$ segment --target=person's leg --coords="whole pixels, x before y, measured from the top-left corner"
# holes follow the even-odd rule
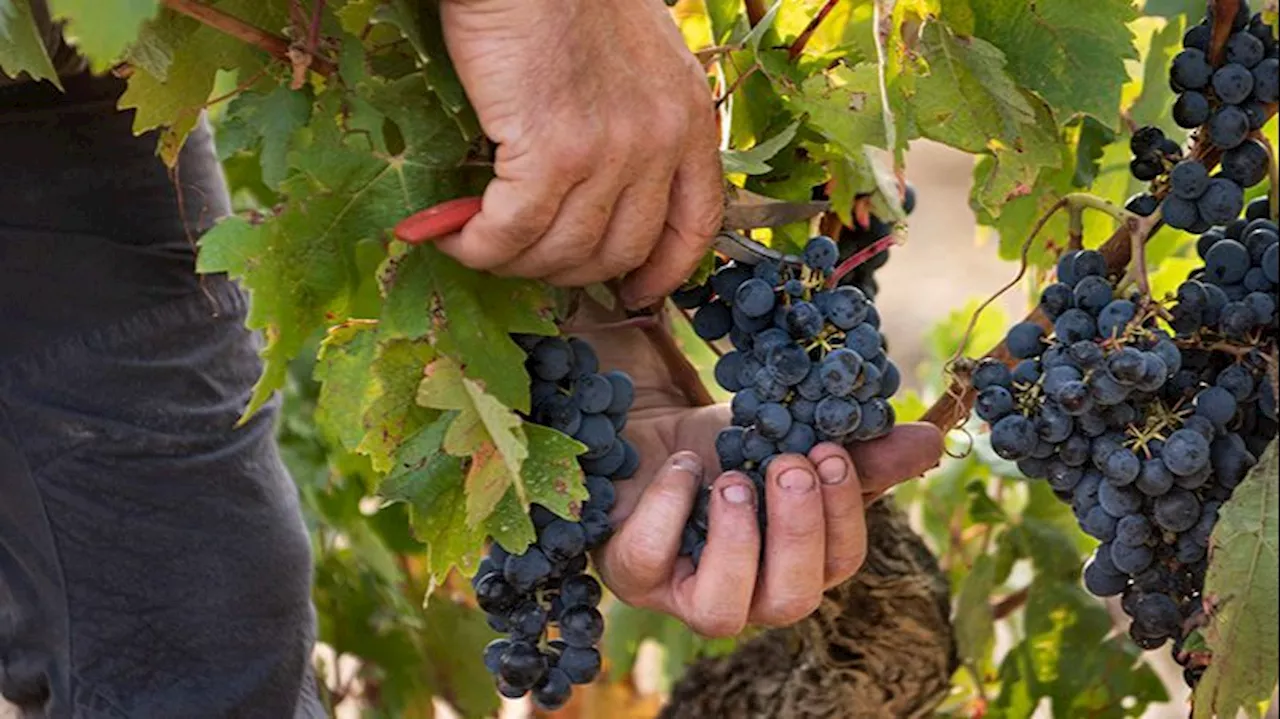
[[[235,427],[260,369],[257,337],[244,329],[245,296],[223,276],[194,280],[183,222],[153,215],[165,202],[147,202],[154,192],[175,192],[152,154],[154,138],[129,138],[127,116],[69,118],[61,112],[6,125],[0,116],[0,262],[0,694],[35,717],[323,717],[309,663],[316,623],[310,599],[311,555],[296,492],[274,446],[275,403],[241,427]],[[183,158],[183,182],[198,177],[186,199],[217,211],[226,206],[206,132]],[[128,196],[106,198],[56,184],[69,173],[91,178],[96,171],[117,176],[102,187],[128,187]],[[18,195],[44,192],[45,215],[5,205]],[[143,219],[126,242],[116,235],[132,214]],[[18,184],[8,162],[21,162],[26,178]],[[60,215],[61,191],[75,204]],[[112,232],[86,233],[84,224],[112,228]],[[48,172],[42,179],[38,161],[46,156]],[[40,191],[28,183],[43,179],[48,189]]]

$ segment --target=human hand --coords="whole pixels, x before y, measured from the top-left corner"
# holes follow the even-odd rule
[[[672,388],[672,381],[656,350],[636,330],[616,330],[589,339],[598,349],[602,365],[626,370],[636,385],[636,398],[625,433],[639,451],[641,466],[633,479],[616,482],[617,501],[612,514],[617,529],[613,538],[597,552],[597,566],[606,584],[624,602],[674,615],[706,636],[730,636],[749,624],[776,626],[796,622],[816,609],[824,590],[845,581],[858,570],[866,554],[865,505],[895,485],[935,467],[942,453],[942,434],[932,424],[903,423],[885,437],[846,448],[830,443],[819,444],[806,457],[785,454],[770,463],[764,487],[768,521],[765,537],[759,536],[756,489],[751,479],[737,471],[721,474],[714,447],[715,435],[730,422],[730,410],[723,405],[694,408]],[[699,486],[712,479],[708,540],[696,572],[690,559],[678,556],[683,528],[692,511]]]
[[[498,144],[494,178],[485,190],[480,213],[460,232],[436,242],[441,249],[468,266],[500,274],[543,279],[565,286],[584,285],[632,272],[621,289],[629,307],[645,306],[669,293],[688,277],[710,244],[722,220],[722,178],[713,105],[705,74],[687,48],[663,5],[654,0],[446,0],[440,5],[445,41],[459,77],[487,135]]]

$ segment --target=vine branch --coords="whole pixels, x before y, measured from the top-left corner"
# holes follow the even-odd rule
[[[767,13],[767,8],[765,7],[764,0],[744,0],[745,8],[749,24],[754,27],[762,20]]]
[[[163,0],[164,6],[178,13],[191,18],[203,24],[263,50],[275,58],[291,65],[295,64],[291,43],[284,37],[265,31],[223,11],[195,0]],[[310,54],[310,69],[327,76],[336,73],[336,66],[329,60],[316,54]]]
[[[835,6],[839,0],[826,0],[823,6],[809,22],[788,48],[788,59],[793,62],[800,56],[808,42],[819,26]]]

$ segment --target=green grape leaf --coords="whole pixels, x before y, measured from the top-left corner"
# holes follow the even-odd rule
[[[467,377],[478,382],[502,404],[523,412],[529,411],[529,377],[524,368],[525,353],[508,337],[512,332],[548,335],[556,333],[552,317],[553,301],[545,285],[523,280],[501,278],[467,269],[432,246],[418,246],[389,261],[383,272],[386,299],[382,317],[384,330],[389,336],[428,337],[438,350],[463,366]]]
[[[0,0],[0,72],[12,79],[25,74],[36,80],[46,79],[62,90],[62,85],[50,58],[28,0]]]
[[[1116,140],[1116,134],[1091,116],[1085,116],[1079,124],[1076,151],[1075,173],[1073,177],[1073,185],[1077,187],[1090,187],[1098,175],[1102,158],[1107,146]]]
[[[589,498],[583,481],[583,473],[576,458],[588,449],[585,445],[553,429],[540,425],[526,422],[524,426],[530,453],[522,467],[521,480],[531,501],[545,507],[563,518],[577,520],[581,514],[581,505]]]
[[[1140,92],[1128,110],[1128,115],[1136,126],[1153,125],[1163,128],[1170,137],[1179,137],[1186,133],[1173,122],[1171,112],[1176,95],[1169,90],[1168,79],[1169,68],[1173,57],[1182,50],[1183,23],[1175,20],[1152,32],[1144,61]]]
[[[454,457],[470,457],[466,481],[466,512],[468,523],[474,526],[489,516],[508,489],[514,488],[522,506],[527,506],[529,499],[523,483],[520,479],[522,465],[530,453],[521,419],[476,381],[463,375],[462,368],[448,357],[440,357],[427,367],[417,393],[417,402],[426,407],[459,412],[443,438],[443,449]]]
[[[374,469],[385,473],[391,469],[397,449],[407,438],[437,418],[440,413],[417,405],[416,396],[425,368],[435,357],[435,352],[428,342],[395,339],[381,341],[369,368],[368,398],[361,417],[365,432],[356,450],[369,456]]]
[[[118,102],[119,109],[136,109],[133,127],[135,134],[162,127],[166,129],[161,138],[161,156],[171,166],[175,163],[182,144],[195,125],[213,89],[216,74],[219,69],[236,70],[244,81],[273,61],[266,53],[225,33],[165,10],[156,20],[144,26],[138,42],[149,47],[160,46],[171,49],[171,58],[163,79],[151,73],[146,66],[137,66],[128,81],[128,87]],[[254,0],[221,0],[214,7],[256,27],[282,27],[288,23],[286,4]],[[154,32],[161,39],[151,39]]]
[[[482,662],[467,659],[482,656],[485,646],[498,636],[489,626],[483,611],[464,606],[456,602],[443,599],[430,603],[423,611],[420,629],[424,655],[427,659],[425,670],[434,697],[445,697],[462,717],[497,717],[501,704],[499,696],[493,689],[493,679]],[[407,717],[433,715],[404,712],[389,715]],[[422,697],[426,709],[430,709],[433,697]]]
[[[468,101],[461,83],[447,54],[436,3],[423,3],[412,0],[391,0],[376,8],[373,15],[375,20],[391,24],[398,28],[416,52],[428,86],[457,123],[464,136],[469,140],[481,135],[479,123]],[[349,21],[358,20],[358,15]]]
[[[348,34],[359,37],[372,20],[377,9],[382,4],[383,0],[348,0],[345,4],[335,12],[341,26]]]
[[[361,140],[344,135],[336,121],[341,98],[335,91],[321,95],[312,123],[297,134],[289,162],[296,171],[280,188],[289,200],[281,212],[258,226],[240,220],[223,222],[202,238],[199,268],[203,273],[224,271],[243,278],[254,297],[249,326],[265,330],[268,342],[262,353],[267,363],[245,415],[252,415],[282,382],[285,363],[299,351],[308,336],[329,322],[345,319],[364,282],[357,269],[357,245],[363,240],[379,238],[404,217],[423,207],[460,194],[466,180],[456,168],[467,150],[454,124],[433,100],[419,76],[408,76],[390,84],[370,83],[369,100],[397,124],[406,146],[403,152],[393,157],[378,156],[361,147]]]
[[[973,203],[996,216],[1009,200],[1033,193],[1036,180],[1044,169],[1052,169],[1062,166],[1063,149],[1053,115],[1045,103],[1029,93],[1023,93],[1027,104],[1035,110],[1035,122],[1022,125],[1018,141],[1011,145],[1000,143],[993,144],[990,163],[981,163],[975,170],[975,181],[972,189]]]
[[[1259,716],[1258,708],[1271,694],[1277,683],[1277,668],[1280,664],[1280,615],[1276,599],[1280,584],[1280,462],[1276,440],[1272,440],[1254,467],[1222,507],[1211,540],[1210,564],[1205,583],[1206,604],[1212,607],[1210,623],[1205,632],[1213,660],[1196,688],[1193,717],[1235,717],[1242,709],[1247,716]]]
[[[1147,0],[1143,5],[1143,11],[1146,15],[1173,18],[1183,15],[1188,16],[1198,21],[1204,14],[1206,6],[1204,0]]]
[[[238,149],[261,148],[260,162],[263,182],[271,189],[277,189],[288,173],[288,153],[293,134],[311,120],[312,100],[309,90],[292,90],[286,85],[280,85],[266,93],[244,92],[228,106],[228,115],[222,124],[219,134],[220,141],[224,132],[235,133],[235,144]]]
[[[1114,130],[1119,124],[1120,90],[1127,78],[1124,61],[1138,58],[1128,22],[1137,16],[1131,0],[1042,0],[1032,3],[1021,0],[969,0],[975,17],[974,34],[998,47],[1006,57],[1008,71],[1020,85],[1035,92],[1046,100],[1056,115],[1064,120],[1081,113],[1092,115]]]
[[[775,78],[775,87],[792,111],[806,115],[806,126],[815,130],[852,157],[861,155],[866,145],[885,147],[886,137],[879,88],[878,70],[874,63],[863,63],[851,68],[841,65],[831,70],[807,77],[798,85],[786,77]]]
[[[379,493],[389,501],[400,501],[408,503],[414,536],[427,546],[427,565],[434,582],[442,580],[451,568],[456,566],[468,573],[474,570],[474,552],[483,542],[484,530],[467,521],[464,460],[442,451],[443,441],[459,413],[447,412],[406,439],[396,453],[393,467],[381,484]]]
[[[995,587],[995,561],[990,555],[981,555],[974,563],[968,574],[962,579],[956,595],[956,606],[954,615],[956,646],[962,661],[979,667],[986,662],[994,642],[995,631],[993,614],[990,603]]]
[[[1016,556],[1031,558],[1037,570],[1037,576],[1071,582],[1078,578],[1081,566],[1080,551],[1072,536],[1054,524],[1031,517],[1024,517],[1000,536],[1000,542],[1012,544]]]
[[[651,610],[633,607],[621,602],[612,602],[607,612],[606,621],[609,631],[605,633],[600,650],[608,662],[610,680],[625,681],[633,670],[640,645],[646,640],[654,640],[664,648],[665,659],[662,676],[663,691],[669,691],[669,685],[683,673],[685,667],[700,657],[714,657],[731,653],[740,642],[751,638],[749,633],[742,636],[718,639],[705,639],[692,632],[677,618]]]
[[[314,377],[321,385],[315,414],[316,424],[348,451],[355,451],[365,436],[365,428],[362,416],[366,393],[372,389],[368,374],[377,350],[377,322],[368,320],[353,320],[330,328],[320,347]]]
[[[755,175],[764,174],[774,169],[767,163],[794,139],[800,126],[800,122],[795,122],[770,139],[758,143],[748,150],[726,150],[721,153],[723,171],[727,174],[740,174]]]
[[[53,18],[65,20],[64,34],[89,61],[94,72],[104,72],[112,67],[136,37],[142,24],[156,16],[159,6],[158,0],[116,0],[110,3],[99,0],[50,0],[49,5]]]
[[[1036,111],[1008,73],[1006,59],[999,49],[982,39],[957,37],[947,26],[937,22],[927,22],[921,32],[919,51],[928,64],[928,73],[916,78],[914,101],[916,123],[924,136],[968,152],[979,153],[987,151],[994,140],[1016,147],[1022,125],[1037,123]]]
[[[1075,583],[1039,577],[1030,586],[1024,614],[1025,637],[1006,654],[998,673],[999,696],[993,697],[986,716],[1011,719],[1031,716],[1043,697],[1050,700],[1054,716],[1125,717],[1140,716],[1148,702],[1165,700],[1167,695],[1160,680],[1148,665],[1139,662],[1141,653],[1125,636],[1109,636],[1112,622],[1105,608]]]

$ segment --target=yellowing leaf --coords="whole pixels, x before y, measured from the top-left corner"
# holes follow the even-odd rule
[[[447,431],[442,446],[450,455],[471,458],[466,483],[467,522],[473,527],[489,516],[508,489],[513,487],[521,506],[527,506],[528,502],[523,483],[519,481],[521,467],[530,453],[520,418],[511,410],[485,391],[476,381],[464,376],[460,366],[448,358],[439,358],[426,368],[425,376],[418,390],[417,400],[420,405],[437,409],[458,411],[458,415]]]

